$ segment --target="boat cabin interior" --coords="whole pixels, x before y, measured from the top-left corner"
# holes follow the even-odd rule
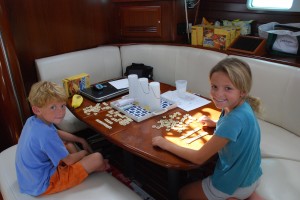
[[[192,27],[202,24],[206,22],[214,26],[225,21],[241,21],[250,24],[250,32],[245,34],[251,38],[261,38],[260,27],[265,24],[276,22],[280,24],[299,23],[300,15],[300,9],[291,10],[277,9],[251,8],[248,0],[75,0],[28,0],[24,1],[16,0],[0,0],[0,40],[1,48],[0,59],[1,95],[0,102],[1,106],[0,113],[0,152],[18,143],[22,128],[27,118],[31,116],[32,112],[27,99],[32,84],[39,80],[35,61],[42,58],[104,46],[113,46],[120,47],[135,44],[171,45],[181,47],[190,47],[228,54],[258,59],[291,66],[295,68],[300,68],[300,54],[294,55],[275,54],[266,50],[263,54],[257,55],[245,52],[226,49],[213,48],[193,43]],[[155,199],[169,199],[167,192],[166,184],[161,179],[167,172],[140,157],[129,157],[136,160],[136,176],[141,177],[140,183],[144,184],[143,189]],[[116,146],[108,141],[101,140],[95,148],[107,148],[107,154],[111,154],[112,162],[121,169],[124,162],[124,153]],[[151,168],[153,173],[163,175],[156,179],[157,184],[144,174],[151,174]],[[88,136],[95,134],[94,130],[87,128]],[[130,172],[120,170],[130,178]],[[191,170],[188,172],[197,176],[197,171]],[[75,134],[81,135],[82,131]],[[298,4],[296,0],[294,0],[294,4]],[[129,158],[127,154],[125,158]]]

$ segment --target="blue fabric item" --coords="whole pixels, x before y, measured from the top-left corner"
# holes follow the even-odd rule
[[[240,187],[247,187],[254,183],[262,174],[262,170],[260,166],[261,162],[260,143],[260,128],[255,115],[250,105],[246,101],[243,104],[237,107],[226,115],[224,115],[224,111],[222,111],[219,121],[218,120],[214,134],[220,137],[227,138],[229,141],[225,147],[218,152],[219,158],[213,175],[212,176],[212,183],[217,189],[227,194],[233,194],[236,189]]]
[[[19,186],[22,193],[31,194],[29,195],[37,196],[45,192],[49,185],[49,181],[60,161],[60,160],[64,158],[69,154],[58,134],[57,130],[53,124],[48,125],[41,120],[35,116],[31,116],[33,117],[28,118],[23,128],[18,144],[16,155],[16,169]]]

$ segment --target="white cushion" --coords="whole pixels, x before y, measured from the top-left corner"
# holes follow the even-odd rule
[[[91,83],[95,83],[101,81],[116,78],[121,76],[122,72],[120,54],[119,47],[111,46],[103,46],[99,47],[90,49],[67,53],[49,57],[37,59],[35,61],[39,80],[43,80],[52,81],[62,85],[62,79],[74,75],[82,73],[86,73],[90,75]]]
[[[37,59],[35,60],[38,78],[40,80],[51,81],[62,85],[62,79],[71,76],[82,73],[86,73],[90,75],[90,80],[92,84],[98,82],[115,78],[122,77],[122,71],[119,47],[111,46],[102,46],[100,47],[90,49],[67,53],[49,57]],[[73,133],[87,128],[87,125],[81,122],[68,110],[64,119],[61,124],[58,125],[58,128],[68,132]]]
[[[211,68],[216,64],[227,56],[227,54],[207,50],[181,46],[161,45],[129,45],[120,47],[123,70],[125,71],[127,66],[131,65],[133,63],[142,63],[153,67],[154,80],[175,86],[175,80],[184,79],[188,81],[187,89],[190,91],[199,93],[204,96],[209,97],[209,89],[210,89],[208,76]]]
[[[97,200],[95,199],[104,200],[141,200],[141,198],[134,192],[115,178],[106,172],[96,173],[91,174],[86,180],[79,185],[62,192],[50,195],[47,195],[36,198],[29,195],[20,193],[16,175],[15,166],[15,156],[17,144],[1,152],[0,157],[0,190],[4,200],[32,200],[36,199],[55,200],[79,200],[86,199]]]
[[[60,124],[58,125],[57,125],[59,129],[66,131],[70,133],[75,133],[81,130],[83,130],[87,128],[87,125],[83,122],[82,121],[77,119],[71,112],[69,109],[66,109],[66,113],[64,118]]]
[[[300,137],[280,127],[270,123],[260,120],[259,121],[259,122],[261,130],[261,151],[262,157],[269,158],[267,157],[276,158],[283,158],[293,160],[300,161]]]
[[[162,45],[130,45],[126,46],[121,46],[120,48],[123,71],[125,72],[127,66],[131,65],[133,63],[142,63],[149,66],[153,66],[153,74],[154,80],[164,83],[170,84],[174,85],[175,81],[175,74],[176,56],[178,52],[175,48],[171,48],[170,46]]]
[[[300,136],[300,122],[299,118],[300,108],[299,104],[300,94],[300,68],[257,59],[237,56],[229,56],[232,57],[236,57],[245,60],[250,66],[252,70],[253,76],[253,84],[251,92],[254,96],[261,98],[264,110],[264,114],[262,117],[264,120],[282,127]]]
[[[262,165],[263,175],[259,186],[256,191],[259,194],[267,200],[299,200],[300,194],[300,172],[299,174],[300,166],[300,162],[289,160],[268,158],[270,159],[262,159]]]

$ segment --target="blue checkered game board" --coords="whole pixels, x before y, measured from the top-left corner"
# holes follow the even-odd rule
[[[126,109],[124,109],[124,111],[129,113],[134,116],[138,118],[141,117],[145,117],[143,116],[148,115],[152,113],[150,112],[145,109],[141,107],[136,105],[131,105],[133,106]],[[164,109],[172,105],[173,103],[167,101],[163,99],[161,99],[161,108]]]
[[[155,115],[154,114],[146,109],[134,104],[127,105],[125,108],[119,107],[114,104],[112,101],[111,106],[114,108],[118,110],[129,117],[138,122],[142,121],[151,117]],[[161,98],[161,109],[167,110],[166,111],[171,109],[177,107],[176,103],[170,101],[163,98]]]

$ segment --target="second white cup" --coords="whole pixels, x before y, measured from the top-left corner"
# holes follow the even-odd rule
[[[184,97],[187,89],[187,80],[177,80],[175,81],[176,87],[177,95],[182,98]]]

